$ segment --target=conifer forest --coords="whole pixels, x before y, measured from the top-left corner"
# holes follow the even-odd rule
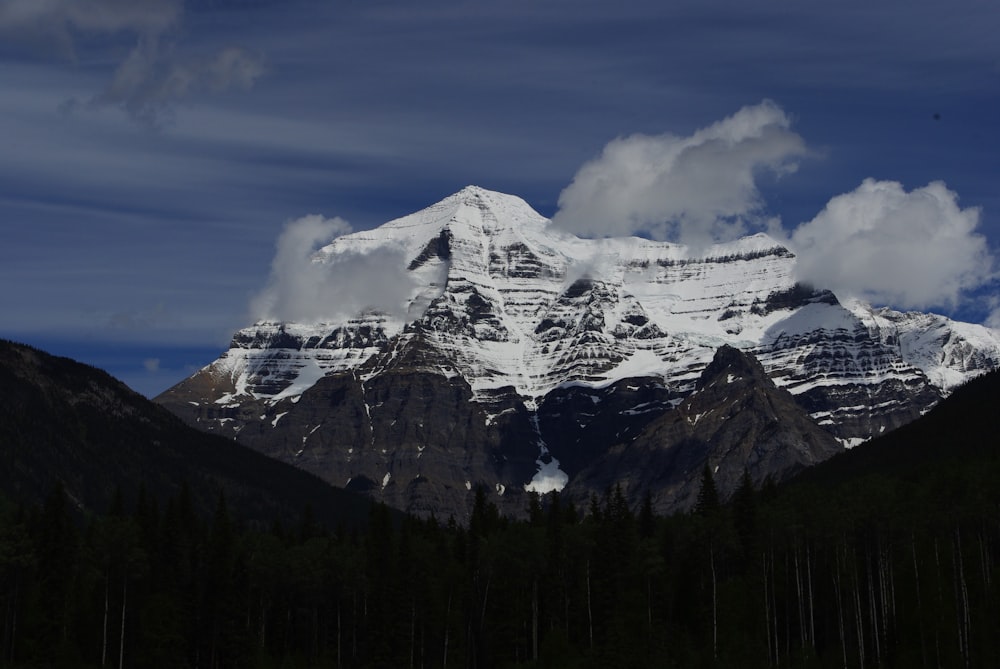
[[[105,515],[79,520],[63,490],[56,488],[38,509],[4,504],[0,513],[0,666],[9,667],[762,667],[996,667],[1000,658],[1000,598],[997,591],[1000,524],[996,458],[969,464],[958,461],[902,475],[840,478],[834,473],[788,487],[755,489],[748,480],[724,505],[717,497],[710,470],[704,469],[698,507],[690,513],[656,518],[647,505],[632,511],[618,489],[580,509],[554,495],[532,498],[525,520],[504,519],[480,488],[469,523],[402,517],[377,504],[358,527],[322,528],[307,507],[297,519],[276,519],[272,527],[248,527],[232,516],[222,495],[212,517],[197,517],[185,489],[161,505],[141,493],[133,501],[117,496]]]

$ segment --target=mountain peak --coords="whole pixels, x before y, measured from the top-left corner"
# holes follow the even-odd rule
[[[381,242],[397,243],[402,242],[414,256],[419,253],[424,245],[444,229],[455,226],[478,232],[492,234],[502,229],[542,228],[549,220],[537,212],[520,197],[483,188],[479,186],[469,185],[425,208],[413,213],[390,221],[374,229],[361,231],[340,238],[323,250],[329,255],[336,253],[340,247],[349,248],[356,246],[364,247]]]
[[[455,193],[451,196],[465,201],[480,201],[492,197],[516,197],[497,191],[490,190],[471,183]]]
[[[766,381],[769,385],[773,385],[762,365],[755,357],[735,347],[728,345],[723,345],[717,349],[712,360],[702,373],[697,384],[698,389],[708,386],[719,379],[725,377],[728,383],[737,379]]]
[[[453,210],[448,223],[464,223],[480,227],[485,232],[493,232],[503,228],[519,229],[525,225],[533,224],[538,225],[548,221],[519,196],[486,189],[475,185],[469,185],[443,200],[441,204],[448,202]]]
[[[485,188],[471,183],[445,199],[455,198],[460,200],[467,201],[497,202],[506,200],[524,203],[524,200],[518,196]]]

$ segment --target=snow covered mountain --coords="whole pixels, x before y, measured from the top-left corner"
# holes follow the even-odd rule
[[[557,228],[518,198],[470,186],[430,207],[373,229],[341,236],[319,251],[311,261],[334,272],[346,258],[397,258],[399,263],[398,307],[306,322],[261,321],[236,333],[230,349],[216,361],[157,399],[201,429],[227,434],[272,455],[299,464],[340,485],[361,482],[395,505],[417,511],[456,507],[475,483],[498,491],[558,489],[613,445],[636,439],[646,425],[687,398],[721,346],[733,347],[758,359],[769,378],[843,445],[850,446],[914,419],[964,380],[1000,365],[1000,332],[934,315],[878,309],[794,282],[795,256],[773,238],[759,234],[696,252],[681,245],[638,238],[580,239]],[[435,468],[436,483],[413,463],[437,450],[445,468]],[[449,400],[415,414],[415,405],[446,390]],[[412,483],[424,477],[435,492],[427,497],[414,493]],[[390,411],[391,397],[405,387],[414,392]],[[356,404],[356,415],[331,419]],[[399,433],[401,422],[412,422],[410,434]]]

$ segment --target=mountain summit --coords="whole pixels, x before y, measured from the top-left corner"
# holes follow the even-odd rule
[[[334,310],[294,321],[263,320],[235,333],[230,349],[216,361],[160,396],[157,400],[201,429],[225,434],[266,453],[309,469],[336,484],[358,487],[394,505],[419,512],[462,511],[475,485],[486,485],[502,501],[515,491],[560,489],[613,448],[635,440],[693,392],[721,346],[746,354],[801,410],[847,447],[915,419],[962,381],[1000,365],[1000,333],[935,315],[879,309],[795,282],[795,254],[763,233],[697,251],[679,244],[636,238],[581,239],[561,230],[519,198],[470,186],[423,210],[372,229],[339,236],[308,259],[324,282],[351,268],[379,269],[379,292],[391,291],[390,307],[337,315]],[[804,465],[821,456],[810,454],[785,467]],[[680,500],[661,497],[661,508],[675,508]]]

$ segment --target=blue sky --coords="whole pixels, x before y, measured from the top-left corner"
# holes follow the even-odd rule
[[[570,226],[601,197],[596,182],[620,183],[621,205],[606,205],[605,221],[580,222],[580,233],[711,237],[768,228],[813,255],[815,275],[896,307],[928,309],[976,322],[997,322],[994,271],[1000,238],[1000,6],[991,0],[855,2],[687,2],[579,0],[368,0],[0,0],[0,226],[0,335],[100,366],[149,396],[163,390],[219,355],[234,330],[250,323],[252,298],[266,285],[277,240],[287,222],[312,214],[345,219],[357,231],[419,209],[471,183],[513,194]],[[720,183],[692,179],[698,167],[725,165]],[[739,137],[720,156],[713,134],[737,128]],[[825,260],[834,251],[854,259],[849,276]],[[629,174],[657,174],[654,185],[636,185]],[[932,274],[906,274],[933,264],[942,268]],[[859,232],[854,221],[871,218],[869,228]]]

